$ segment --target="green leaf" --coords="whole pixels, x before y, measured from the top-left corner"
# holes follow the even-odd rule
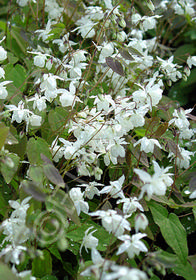
[[[28,176],[29,174],[29,176],[32,180],[40,185],[42,185],[44,179],[45,179],[42,167],[40,166],[38,166],[30,165],[29,170]]]
[[[52,255],[53,255],[59,260],[62,262],[62,258],[56,246],[57,245],[52,244],[54,245],[49,246],[48,249]]]
[[[173,213],[172,212],[169,216],[169,220],[161,227],[161,231],[166,241],[174,251],[182,262],[184,264],[186,264],[187,263],[188,251],[187,241],[186,232],[184,228],[180,222],[179,218]]]
[[[43,161],[41,158],[41,154],[43,154],[48,158],[51,160],[52,160],[52,156],[50,151],[48,143],[43,139],[42,138],[38,138],[36,139],[32,137],[33,138],[30,138],[27,144],[27,153],[29,161],[32,165],[35,164],[39,165],[43,163]]]
[[[189,262],[188,262],[185,264],[183,264],[177,256],[173,254],[161,250],[154,253],[153,253],[155,260],[166,268],[172,268],[172,272],[183,277],[184,279],[189,280],[195,280],[196,278],[196,274],[193,268]],[[191,258],[193,256],[188,257],[191,263]],[[169,278],[169,275],[168,276]]]
[[[48,121],[51,128],[53,132],[56,132],[63,128],[63,127],[66,123],[67,118],[68,114],[68,111],[61,107],[56,107],[55,110],[50,110],[48,117]]]
[[[18,45],[20,49],[23,53],[26,53],[26,46],[25,48],[26,43],[24,39],[21,37],[20,32],[20,28],[18,27],[14,27],[13,29],[13,26],[10,32],[11,36],[14,38]]]
[[[176,274],[181,276],[185,278],[183,279],[190,280],[195,280],[196,278],[196,273],[193,268],[189,262],[185,263],[187,264],[178,263],[173,269],[173,270]]]
[[[19,162],[20,162],[20,158],[15,154],[9,153],[6,157],[4,162],[1,162],[1,172],[7,184],[9,184],[13,178],[18,168]]]
[[[7,144],[6,146],[9,150],[11,152],[17,154],[22,160],[26,154],[27,138],[27,136],[26,135],[22,135],[24,136],[20,139],[19,137],[19,141],[10,133],[9,133],[7,138],[6,140]]]
[[[188,258],[188,259],[192,266],[195,272],[196,272],[196,254],[194,255],[190,255]]]
[[[17,57],[15,57],[13,53],[9,52],[7,52],[7,55],[9,63],[14,64],[19,60]]]
[[[13,273],[9,267],[8,266],[8,265],[1,263],[0,264],[0,279],[7,280],[19,280],[19,278],[14,274]]]
[[[80,225],[80,220],[77,213],[76,209],[73,202],[70,197],[69,194],[65,193],[66,192],[60,189],[56,191],[54,191],[53,195],[51,195],[48,199],[46,203],[46,208],[47,206],[48,211],[54,211],[59,214],[59,216],[63,219],[61,220],[65,220],[65,217],[68,216],[72,221],[78,225]]]
[[[6,214],[8,207],[8,205],[5,200],[1,192],[0,193],[0,214],[4,216]]]
[[[152,202],[147,203],[147,204],[150,208],[151,212],[153,216],[153,218],[156,224],[160,227],[161,227],[163,223],[167,218],[168,216],[168,212],[166,208],[157,203],[150,201]]]
[[[183,44],[182,46],[178,47],[174,53],[174,63],[176,63],[181,64],[187,60],[187,54],[193,55],[195,52],[195,46],[192,44]]]
[[[177,255],[181,261],[184,265],[187,263],[188,251],[186,232],[184,228],[180,222],[178,217],[173,213],[171,213],[168,218],[168,211],[162,206],[154,202],[152,202],[148,203],[148,207],[149,206],[155,222],[160,228],[162,235],[167,243],[173,250]]]
[[[7,64],[4,70],[5,70],[5,74],[6,80],[8,80],[13,81],[13,85],[14,85],[18,90],[19,88],[22,93],[26,86],[25,80],[27,77],[26,70],[22,65],[18,64],[16,64],[16,65],[8,68]]]
[[[32,266],[32,275],[39,278],[43,277],[52,273],[52,259],[49,251],[47,250],[43,250],[42,253],[43,253],[43,257],[37,257],[33,259]]]
[[[0,150],[1,150],[5,143],[9,130],[9,128],[5,126],[5,124],[1,122],[0,125]]]

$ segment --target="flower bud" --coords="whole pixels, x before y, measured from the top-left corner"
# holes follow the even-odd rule
[[[124,31],[120,31],[122,32],[117,33],[117,40],[120,42],[124,42],[127,36],[125,32]]]
[[[126,23],[124,19],[122,18],[121,17],[118,23],[120,27],[125,28],[126,27]]]

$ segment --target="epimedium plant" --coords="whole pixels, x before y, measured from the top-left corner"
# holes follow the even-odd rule
[[[42,1],[18,0],[4,5],[0,10],[2,17],[0,21],[0,109],[0,159],[1,183],[0,202],[1,228],[0,275],[2,279],[100,279],[104,280],[177,279],[179,275],[188,280],[195,279],[195,249],[191,238],[195,228],[196,205],[195,200],[195,117],[192,108],[182,108],[195,85],[196,50],[194,45],[196,38],[196,19],[195,4],[193,0],[151,1],[113,1],[109,0],[89,1],[64,1],[48,0]]]

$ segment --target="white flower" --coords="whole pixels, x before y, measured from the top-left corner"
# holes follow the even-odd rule
[[[28,99],[28,103],[30,101],[34,101],[33,106],[34,111],[37,108],[40,112],[46,109],[47,105],[46,104],[46,100],[45,96],[41,96],[36,93],[34,96],[34,97]]]
[[[84,196],[88,198],[89,199],[93,199],[94,195],[96,195],[100,196],[100,194],[98,188],[94,186],[103,186],[103,184],[95,182],[95,181],[92,182],[87,183],[89,184],[82,184],[78,186],[82,187],[86,187],[85,188]]]
[[[101,180],[101,175],[103,174],[103,170],[97,166],[96,166],[93,171],[94,175],[96,180]]]
[[[105,187],[99,192],[101,194],[108,193],[112,196],[110,197],[116,198],[121,197],[119,198],[124,198],[124,194],[122,190],[122,186],[124,182],[125,178],[125,176],[123,175],[116,181],[110,181],[110,185]]]
[[[87,214],[89,210],[89,206],[87,202],[84,201],[83,197],[83,193],[82,193],[80,188],[72,188],[69,192],[69,194],[74,204],[78,214],[79,216],[81,211]]]
[[[104,41],[103,46],[97,46],[98,51],[99,50],[101,49],[101,52],[100,53],[98,62],[101,63],[105,63],[105,61],[106,63],[105,58],[110,56],[112,55],[114,51],[114,47],[112,42],[108,43],[105,43]]]
[[[69,40],[69,33],[68,33],[64,35],[62,39],[57,39],[53,40],[53,44],[54,43],[58,44],[59,48],[59,50],[63,53],[65,53],[67,49],[68,50],[70,47],[70,46],[78,44],[73,42],[74,41]]]
[[[57,20],[61,20],[62,18],[62,16],[61,15],[64,9],[64,8],[59,6],[58,2],[55,0],[45,0],[45,10],[48,14],[48,18],[52,20],[52,19]]]
[[[0,61],[2,61],[6,59],[7,57],[7,52],[1,45],[0,48]]]
[[[27,249],[26,247],[18,245],[18,246],[11,245],[7,245],[5,248],[4,247],[0,253],[0,259],[3,255],[5,259],[5,261],[6,263],[11,262],[17,265],[21,264],[20,263],[20,258],[22,251],[26,251]]]
[[[145,272],[141,271],[140,270],[136,268],[132,268],[130,269],[129,267],[116,265],[112,265],[111,268],[111,270],[114,272],[111,272],[105,276],[104,280],[112,280],[116,279],[121,280],[147,280],[147,274],[146,276]]]
[[[135,14],[132,14],[131,19],[133,24],[136,25],[140,22],[141,18],[141,15],[137,13],[133,13]]]
[[[148,104],[150,107],[155,106],[158,104],[162,97],[162,94],[163,90],[161,89],[159,84],[154,84],[154,79],[153,77],[145,87],[141,86],[140,85],[141,89],[137,90],[138,91],[133,92],[132,97],[133,95],[133,101],[136,102],[137,106],[139,104],[141,105],[139,106]]]
[[[180,152],[182,157],[184,158],[182,159],[178,157],[176,159],[176,163],[179,168],[183,168],[187,169],[190,165],[191,157],[192,156],[196,153],[192,152],[191,152],[183,148],[180,148]]]
[[[174,82],[175,82],[179,79],[182,78],[182,74],[177,69],[181,67],[176,64],[173,64],[173,60],[174,58],[172,55],[168,60],[164,60],[158,57],[157,58],[158,60],[161,64],[161,68],[164,72],[166,76]]]
[[[26,197],[20,204],[18,201],[10,200],[9,201],[10,206],[14,209],[16,209],[12,212],[11,217],[12,218],[20,218],[21,220],[25,220],[26,216],[26,212],[30,205],[28,203],[31,198],[32,197]]]
[[[57,84],[56,80],[59,79],[59,80],[63,80],[63,79],[50,73],[51,74],[44,74],[43,77],[43,81],[41,82],[40,87],[41,91],[44,91],[45,98],[50,102],[52,102],[55,97],[56,99],[57,95]]]
[[[18,103],[18,107],[17,107],[14,105],[5,105],[6,109],[7,107],[9,111],[13,111],[12,120],[12,122],[16,121],[17,123],[21,123],[23,120],[28,121],[29,117],[30,112],[31,113],[28,109],[24,109],[24,103],[22,100]]]
[[[123,158],[124,156],[125,158],[125,148],[122,146],[128,143],[122,138],[116,137],[111,141],[112,143],[108,145],[106,149],[109,150],[110,150],[111,157],[116,158],[119,156]]]
[[[9,219],[4,220],[0,226],[0,230],[3,229],[3,234],[6,235],[3,242],[7,241],[11,242],[13,246],[24,243],[29,237],[29,229],[25,226],[26,220],[26,213],[29,206],[28,201],[32,198],[30,197],[26,197],[20,204],[19,202],[10,200],[9,203],[11,207],[15,209],[12,213]]]
[[[12,272],[17,276],[21,278],[24,278],[30,280],[36,280],[36,278],[30,275],[32,274],[31,270],[26,270],[18,273],[14,265],[12,267]],[[26,278],[27,277],[29,278]]]
[[[79,26],[72,31],[72,32],[76,31],[77,29],[79,34],[80,33],[83,38],[92,38],[95,34],[95,30],[92,28],[97,24],[95,23],[89,19],[87,18],[89,17],[85,16],[80,19],[76,21],[76,25]]]
[[[92,248],[91,253],[91,257],[93,264],[80,274],[82,275],[80,276],[89,276],[94,275],[92,276],[96,278],[95,279],[105,280],[106,274],[107,276],[106,271],[108,271],[110,269],[111,265],[114,265],[114,262],[107,260],[103,258],[102,257],[98,251],[94,248]]]
[[[159,140],[153,139],[148,139],[147,137],[143,137],[143,138],[139,140],[135,143],[134,142],[134,147],[139,144],[141,144],[140,151],[144,151],[145,153],[149,153],[149,152],[153,153],[154,149],[154,145],[157,145],[160,149],[162,148],[158,141]]]
[[[22,7],[27,6],[27,5],[29,1],[30,0],[18,0],[16,1],[18,5]]]
[[[117,237],[122,241],[124,241],[124,243],[120,245],[116,254],[118,255],[123,253],[126,251],[128,254],[129,258],[133,258],[135,255],[139,255],[140,251],[145,252],[149,251],[142,241],[140,241],[140,239],[148,235],[145,234],[139,233],[132,235],[132,236],[128,235],[124,235]]]
[[[76,101],[80,101],[80,99],[75,95],[76,89],[73,83],[71,82],[69,86],[69,91],[65,89],[59,89],[58,88],[57,93],[62,93],[62,94],[59,99],[61,103],[61,104],[63,107],[74,106]]]
[[[196,197],[196,190],[192,192],[189,197],[191,199],[195,199]]]
[[[47,58],[45,54],[41,54],[40,52],[40,54],[35,56],[34,59],[34,65],[39,67],[42,68],[45,66],[45,62]]]
[[[182,130],[189,127],[190,123],[189,123],[187,114],[192,113],[190,112],[194,109],[189,109],[185,110],[182,108],[181,107],[179,111],[178,112],[175,108],[173,115],[174,119],[173,118],[170,122],[171,124],[174,120],[175,125],[181,130]]]
[[[142,190],[139,198],[141,198],[145,192],[146,192],[149,199],[151,198],[153,194],[158,195],[165,195],[167,187],[172,185],[173,181],[170,177],[173,174],[169,173],[165,173],[172,167],[162,168],[160,168],[158,164],[154,161],[153,160],[154,169],[155,173],[152,176],[150,175],[146,172],[142,170],[136,169],[134,169],[134,171],[140,178],[144,183],[144,185],[142,188]]]
[[[0,79],[3,78],[5,79],[5,72],[3,68],[1,66],[0,69]]]
[[[42,117],[34,114],[30,116],[29,121],[32,126],[41,126]]]
[[[143,29],[144,31],[148,31],[147,30],[155,28],[156,24],[156,19],[160,18],[162,16],[156,15],[152,16],[143,16],[140,21],[141,21],[141,29]]]
[[[135,226],[136,234],[139,230],[140,229],[145,230],[145,229],[148,225],[148,220],[146,216],[142,213],[141,213],[135,217]]]
[[[88,253],[88,249],[87,251],[88,247],[89,249],[96,248],[98,245],[98,239],[96,237],[92,236],[93,233],[97,231],[98,230],[95,230],[90,233],[89,232],[92,228],[93,230],[93,226],[92,226],[85,231],[85,235],[82,242],[80,249],[80,254],[81,252],[83,245]]]
[[[5,99],[8,95],[8,93],[5,87],[5,85],[6,85],[12,82],[13,81],[3,81],[5,82],[1,82],[0,85],[0,99]]]
[[[144,210],[141,204],[139,203],[137,198],[135,197],[131,198],[124,198],[117,201],[117,204],[122,203],[123,203],[123,213],[126,215],[130,215],[128,216],[132,215],[132,213],[136,212],[137,209],[141,210],[139,211],[144,211]]]
[[[123,234],[125,229],[130,231],[131,230],[129,222],[123,217],[121,215],[117,214],[117,211],[108,209],[107,211],[99,210],[97,211],[89,214],[89,215],[94,216],[99,216],[102,220],[102,224],[105,229],[110,233],[112,232],[117,237]]]
[[[52,152],[53,160],[56,162],[58,162],[61,157],[62,159],[64,152],[64,148],[59,145],[57,145],[58,139],[58,137],[56,137],[52,143],[51,146],[51,148],[50,148]]]
[[[112,109],[114,109],[116,106],[114,101],[111,96],[112,95],[106,95],[100,94],[102,95],[97,96],[94,101],[94,104],[97,104],[97,109],[98,111],[102,111],[102,110],[107,113]],[[91,96],[94,97],[96,96]]]
[[[196,66],[196,56],[191,56],[193,57],[189,56],[187,60],[187,65],[188,63],[189,68],[192,68],[192,65]]]
[[[36,30],[35,33],[39,33],[38,39],[42,38],[43,42],[48,42],[48,37],[53,34],[50,33],[52,29],[51,30],[51,25],[52,23],[50,19],[49,19],[47,23],[46,28],[42,30],[43,29]]]

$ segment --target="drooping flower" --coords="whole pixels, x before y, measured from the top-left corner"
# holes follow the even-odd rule
[[[142,170],[138,169],[134,169],[134,171],[144,183],[141,193],[139,198],[143,197],[143,195],[146,191],[149,200],[151,198],[153,194],[158,195],[165,195],[167,187],[172,185],[173,181],[170,176],[172,175],[171,173],[167,173],[168,171],[171,167],[161,168],[158,164],[157,162],[153,161],[154,169],[155,173],[152,176],[150,175],[146,172]]]
[[[147,137],[143,137],[143,138],[139,140],[135,143],[134,142],[134,147],[138,145],[139,144],[141,144],[140,151],[145,151],[143,152],[149,153],[149,152],[153,153],[154,149],[154,145],[158,146],[161,150],[162,148],[159,142],[157,141],[159,140],[153,139],[148,139]]]
[[[95,212],[89,214],[89,215],[94,216],[99,216],[102,220],[102,224],[105,229],[110,233],[112,233],[116,236],[119,236],[123,234],[125,230],[125,229],[130,231],[131,230],[129,222],[122,216],[116,213],[118,212],[110,209],[106,211],[102,210],[99,210]]]
[[[138,214],[135,218],[135,226],[136,234],[139,230],[140,229],[145,230],[145,228],[146,228],[148,224],[148,220],[146,216],[142,213]]]
[[[104,280],[112,280],[116,279],[121,280],[147,280],[147,276],[145,273],[145,272],[138,270],[140,269],[134,268],[130,268],[125,266],[113,265],[111,267],[112,272],[111,272],[106,275],[105,276]]]
[[[93,233],[97,231],[95,230],[89,233],[90,230],[93,229],[93,226],[89,228],[85,231],[85,235],[82,242],[80,249],[80,254],[81,252],[83,245],[88,253],[88,249],[87,251],[88,247],[89,249],[96,248],[98,245],[98,240],[97,238],[93,236]]]
[[[117,238],[124,242],[120,245],[116,254],[118,255],[123,253],[126,251],[128,254],[129,258],[133,258],[135,255],[139,255],[140,252],[147,252],[148,250],[147,248],[142,241],[139,240],[148,235],[140,233],[139,233],[133,235],[132,236],[128,235],[122,235]]]
[[[123,203],[123,212],[125,215],[129,215],[129,216],[133,214],[138,208],[140,211],[144,211],[144,210],[141,204],[139,203],[137,198],[136,197],[130,198],[126,198],[128,197],[124,198],[123,198],[117,201],[117,204],[122,203]]]
[[[124,182],[125,178],[125,176],[123,175],[116,181],[111,182],[113,181],[111,181],[109,186],[104,187],[99,193],[102,194],[107,193],[111,195],[111,197],[116,198],[121,197],[119,198],[124,198],[124,194],[122,190],[122,186]]]
[[[81,211],[87,214],[89,210],[89,206],[87,202],[84,201],[83,197],[84,193],[82,193],[80,188],[72,188],[69,192],[69,194],[74,204],[78,214],[79,216]]]

